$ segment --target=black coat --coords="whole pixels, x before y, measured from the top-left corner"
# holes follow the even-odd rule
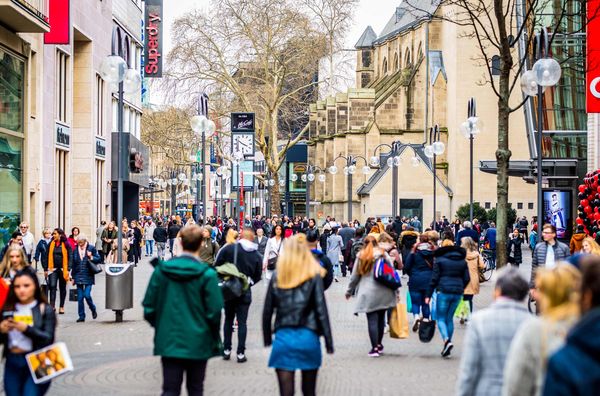
[[[319,240],[319,244],[320,246],[322,251],[327,251],[327,240],[331,233],[330,231],[326,230],[320,235]]]
[[[102,261],[95,247],[88,243],[85,256],[82,261],[79,254],[79,248],[77,245],[72,254],[72,266],[71,275],[76,285],[95,285],[95,274],[89,269],[88,261],[98,264]],[[89,251],[92,255],[91,259],[86,255]]]
[[[168,238],[171,239],[175,239],[177,236],[181,228],[178,224],[172,224],[172,225],[168,227]]]
[[[162,226],[157,226],[154,231],[153,234],[153,238],[155,242],[162,243],[167,242],[168,238],[167,229]]]
[[[323,280],[324,290],[327,290],[333,282],[334,274],[333,266],[331,261],[323,251],[316,249],[312,249],[311,251],[316,260],[320,262],[319,263],[327,272],[327,273]]]
[[[28,327],[24,334],[26,336],[32,340],[32,346],[34,351],[45,347],[53,343],[55,338],[56,320],[56,315],[52,307],[48,303],[43,303],[43,312],[39,304],[32,308],[33,325]],[[0,333],[0,344],[4,345],[3,351],[3,356],[6,356],[7,350],[8,338],[7,334]],[[5,307],[3,312],[14,309],[11,307]]]
[[[522,250],[521,246],[524,242],[523,238],[520,236],[516,238],[509,238],[507,242],[507,257],[509,258],[509,262],[518,264],[522,263]],[[511,250],[514,245],[514,253],[511,257]]]
[[[47,268],[47,258],[49,243],[45,241],[47,240],[41,239],[40,240],[37,245],[36,248],[34,256],[34,260],[41,263],[42,264],[42,268]]]
[[[57,270],[62,271],[63,266],[62,259],[62,249],[60,245],[54,247],[53,252],[54,267],[56,271]],[[72,266],[72,250],[68,242],[64,242],[68,257],[68,270],[71,270]],[[43,270],[47,272],[49,263],[48,261],[50,252],[50,248],[48,248],[46,252],[46,259],[42,261]],[[55,241],[51,239],[50,243],[55,243]]]
[[[455,246],[448,246],[437,249],[434,253],[434,261],[432,277],[427,294],[430,298],[435,290],[447,294],[463,294],[465,288],[470,281],[470,276],[468,266],[466,260],[466,253],[465,249]]]
[[[416,252],[410,253],[404,263],[403,272],[409,276],[409,280],[408,284],[409,290],[418,291],[426,291],[430,286],[433,270],[433,250],[417,250]]]
[[[261,280],[262,272],[262,259],[257,250],[246,251],[240,243],[236,243],[225,246],[219,251],[215,260],[215,267],[228,263],[235,263],[239,271],[246,275],[255,284]],[[234,253],[237,247],[237,260],[234,260]],[[248,288],[248,293],[251,291]]]
[[[310,329],[320,335],[324,336],[327,351],[332,354],[334,349],[328,313],[324,294],[323,281],[319,275],[292,289],[281,289],[277,287],[277,277],[275,273],[268,287],[263,313],[263,335],[265,346],[272,345],[272,317],[275,312],[275,321],[274,330],[287,327],[297,328],[302,327]]]

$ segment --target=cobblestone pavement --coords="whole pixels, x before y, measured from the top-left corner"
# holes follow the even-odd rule
[[[441,342],[438,333],[430,344],[421,344],[414,332],[405,340],[390,339],[386,334],[384,339],[385,355],[377,359],[367,357],[369,344],[365,317],[352,315],[353,302],[347,302],[343,297],[348,278],[343,278],[326,292],[333,330],[335,349],[335,355],[324,355],[324,362],[319,374],[318,395],[413,395],[417,394],[446,395],[454,392],[465,328],[457,323],[454,342],[456,346],[451,359],[440,358]],[[76,323],[76,302],[67,303],[66,314],[60,316],[57,339],[66,342],[72,354],[75,371],[55,380],[48,395],[159,395],[162,378],[159,359],[152,356],[153,329],[142,319],[141,301],[152,269],[145,259],[135,270],[135,309],[125,311],[123,323],[114,323],[114,312],[104,310],[104,275],[97,275],[93,295],[99,309],[99,318],[92,322],[90,315],[85,323]],[[249,313],[247,348],[248,363],[243,364],[213,358],[208,365],[205,385],[206,395],[277,395],[277,385],[274,372],[267,367],[269,349],[262,347],[260,318],[266,285],[262,282],[255,286],[253,303]],[[491,303],[493,282],[482,284],[480,295],[475,298],[476,309],[481,309]],[[523,274],[528,276],[530,264],[526,262],[522,267]],[[531,257],[528,250],[522,256]]]

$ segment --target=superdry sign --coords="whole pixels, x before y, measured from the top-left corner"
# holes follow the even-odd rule
[[[587,60],[586,83],[587,87],[586,100],[586,109],[587,113],[600,113],[600,0],[587,0],[587,41],[586,45],[587,49]]]
[[[163,0],[146,0],[145,13],[145,38],[144,67],[145,77],[162,77],[162,45],[163,31],[162,33],[163,4]]]

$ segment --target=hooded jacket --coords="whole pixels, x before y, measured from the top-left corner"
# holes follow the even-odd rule
[[[600,338],[596,336],[600,333],[600,308],[597,307],[583,316],[579,323],[573,328],[567,337],[566,344],[553,355],[549,361],[543,394],[545,396],[568,396],[572,395],[585,396],[596,396],[600,387]]]
[[[257,245],[249,240],[242,239],[235,244],[230,244],[223,247],[219,252],[215,260],[215,267],[228,263],[235,263],[239,271],[246,275],[249,279],[251,285],[258,283],[261,279],[262,273],[262,259],[257,250]],[[234,253],[237,249],[237,261],[234,257]],[[251,292],[249,288],[248,293]]]
[[[403,272],[409,276],[409,280],[408,284],[409,290],[416,291],[423,291],[427,290],[430,284],[433,271],[433,251],[428,243],[418,244],[416,251],[409,254],[404,264]]]
[[[205,360],[221,354],[222,345],[219,332],[223,299],[215,270],[191,255],[183,252],[183,254],[166,262],[158,261],[151,278],[142,304],[144,308],[144,318],[155,328],[154,347],[154,355],[176,358]]]
[[[437,249],[434,253],[434,261],[432,277],[427,295],[430,298],[435,290],[447,294],[456,294],[463,295],[464,290],[470,280],[469,270],[466,261],[466,252],[464,248],[453,246],[448,246]]]
[[[401,232],[398,242],[398,245],[400,248],[403,260],[406,261],[408,256],[411,252],[414,245],[418,241],[419,235],[417,232],[408,230]]]
[[[586,234],[582,232],[583,233],[575,233],[572,237],[570,241],[570,253],[573,254],[581,251],[582,249],[582,245],[583,241],[587,236]]]

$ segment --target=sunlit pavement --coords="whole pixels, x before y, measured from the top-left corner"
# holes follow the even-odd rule
[[[434,340],[428,344],[420,343],[414,332],[405,340],[390,339],[387,334],[384,339],[385,355],[379,358],[368,358],[367,353],[370,348],[365,317],[352,315],[353,301],[347,302],[343,296],[348,278],[343,278],[326,292],[333,330],[335,349],[335,355],[324,355],[324,364],[319,373],[318,395],[412,395],[416,394],[439,395],[453,394],[466,326],[456,323],[454,342],[456,346],[450,359],[441,359],[440,354],[442,345],[437,332]],[[125,312],[123,323],[114,323],[114,312],[104,310],[104,275],[97,276],[93,296],[99,308],[99,318],[94,321],[89,313],[85,323],[77,323],[77,303],[68,301],[65,315],[60,315],[57,340],[66,342],[72,355],[75,371],[55,380],[50,388],[49,395],[159,395],[162,378],[159,359],[152,356],[152,329],[142,318],[141,300],[152,269],[145,259],[135,270],[135,308]],[[205,381],[205,394],[210,395],[277,395],[276,374],[266,366],[270,350],[262,346],[260,317],[266,286],[262,281],[253,288],[254,298],[249,315],[247,349],[248,363],[238,364],[235,360],[225,361],[218,358],[210,360]],[[489,305],[492,299],[492,281],[482,285],[480,295],[475,298],[476,310]],[[527,262],[522,267],[523,274],[528,276],[530,267],[530,250],[525,250],[523,255]],[[300,395],[299,376],[297,376],[297,387]],[[234,332],[234,349],[237,340]]]

